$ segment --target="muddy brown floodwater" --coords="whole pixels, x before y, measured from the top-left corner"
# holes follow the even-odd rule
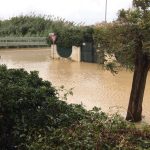
[[[68,96],[68,103],[74,103],[83,104],[88,110],[95,106],[101,107],[103,111],[110,112],[110,111],[114,112],[118,110],[125,117],[131,88],[132,80],[133,73],[129,71],[124,70],[120,71],[117,75],[113,76],[110,72],[106,71],[100,66],[96,64],[88,63],[83,63],[73,62],[65,60],[54,60],[50,58],[50,50],[47,48],[36,48],[28,49],[0,49],[0,64],[6,64],[8,68],[23,68],[29,71],[35,70],[39,71],[39,75],[45,80],[51,81],[53,85],[59,87],[64,84],[65,89],[75,88],[73,90],[73,96]],[[148,73],[148,77],[145,92],[143,104],[143,116],[144,116],[143,120],[150,123],[150,80]]]

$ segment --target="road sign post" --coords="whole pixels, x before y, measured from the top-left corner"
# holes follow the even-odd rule
[[[54,46],[57,36],[55,33],[49,33],[49,37],[53,44],[53,60],[54,58]]]

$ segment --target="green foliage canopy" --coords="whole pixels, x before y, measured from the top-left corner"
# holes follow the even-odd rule
[[[129,69],[133,69],[134,67],[137,46],[139,37],[142,39],[143,43],[142,51],[146,53],[149,53],[150,49],[150,12],[149,7],[150,9],[150,4],[149,0],[143,0],[145,1],[138,0],[134,0],[133,3],[135,7],[133,9],[125,10],[123,9],[119,11],[118,19],[112,23],[108,24],[101,24],[94,27],[94,40],[96,45],[100,44],[101,50],[106,52],[107,53],[111,54],[115,54],[117,60],[122,66],[127,68]]]

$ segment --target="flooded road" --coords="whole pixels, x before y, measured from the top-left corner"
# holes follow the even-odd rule
[[[101,107],[103,111],[115,111],[119,109],[120,113],[125,116],[130,94],[133,73],[125,70],[120,71],[117,75],[113,76],[110,72],[106,71],[100,66],[96,64],[86,63],[81,62],[81,63],[64,60],[54,60],[50,58],[50,51],[47,47],[42,49],[38,48],[34,49],[1,49],[0,52],[1,59],[0,60],[0,64],[6,64],[10,68],[23,68],[29,71],[35,70],[39,71],[39,75],[45,80],[51,81],[53,85],[59,87],[64,84],[65,89],[75,88],[73,90],[73,96],[69,96],[67,101],[70,103],[74,103],[83,104],[88,110],[95,106]],[[150,82],[149,73],[148,77],[145,92],[143,106],[143,111],[144,121],[149,122],[150,124]]]

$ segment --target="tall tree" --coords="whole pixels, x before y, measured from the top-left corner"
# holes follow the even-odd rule
[[[112,71],[116,72],[115,68],[116,66],[116,62],[119,62],[119,64],[134,71],[132,86],[129,102],[126,119],[127,120],[135,122],[141,121],[142,117],[142,105],[144,93],[148,71],[150,67],[150,0],[133,0],[133,8],[125,11],[126,10],[120,10],[119,15],[117,21],[116,21],[111,24],[99,25],[101,26],[96,27],[95,31],[95,35],[96,43],[100,43],[101,47],[105,49],[105,52],[110,53],[114,53],[117,59],[113,62],[106,63],[107,68],[108,68]]]
[[[150,0],[134,0],[133,3],[136,9],[134,10],[139,13],[137,13],[137,19],[135,23],[133,22],[136,25],[133,39],[134,41],[135,60],[134,63],[135,68],[134,69],[134,73],[131,92],[130,97],[127,114],[126,119],[137,122],[135,121],[141,121],[142,117],[142,105],[144,93],[148,71],[150,67],[150,63],[149,46],[147,45],[150,45],[150,10],[149,12],[150,4]],[[129,17],[130,13],[126,15]]]

